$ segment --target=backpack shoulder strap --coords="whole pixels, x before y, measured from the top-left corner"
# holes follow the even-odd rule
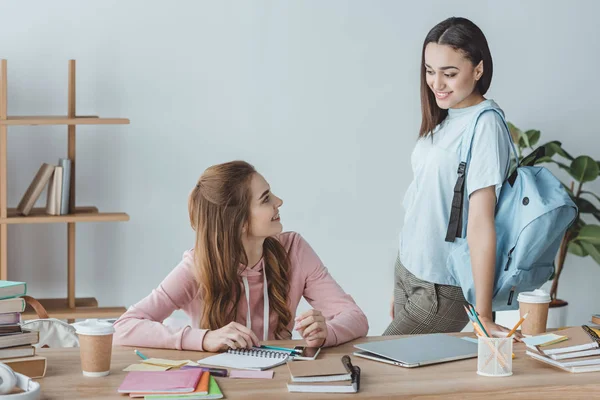
[[[455,238],[463,237],[463,216],[464,200],[465,182],[471,155],[472,144],[476,129],[476,125],[481,115],[488,111],[494,111],[500,116],[505,126],[509,136],[509,140],[515,160],[518,160],[518,155],[514,146],[510,132],[503,116],[498,109],[491,107],[485,107],[478,111],[465,133],[463,134],[459,150],[460,163],[457,171],[458,177],[453,192],[453,197],[451,206],[451,210],[445,242],[454,242]]]

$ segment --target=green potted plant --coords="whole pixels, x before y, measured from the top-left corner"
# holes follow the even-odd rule
[[[579,213],[575,222],[566,232],[560,246],[556,261],[555,272],[551,278],[552,282],[550,293],[552,301],[550,305],[551,309],[566,309],[567,302],[557,297],[559,281],[568,253],[581,257],[590,257],[600,265],[600,225],[594,222],[600,222],[600,195],[584,189],[584,184],[597,180],[600,174],[600,162],[587,155],[573,156],[563,149],[561,142],[557,141],[552,141],[542,145],[545,149],[545,156],[539,159],[535,164],[554,164],[567,173],[570,178],[566,181],[561,179],[563,185],[579,209]],[[520,161],[528,156],[537,147],[541,134],[539,130],[531,130],[523,131],[509,122],[509,128],[517,149]],[[557,325],[566,325],[566,311],[560,316],[555,318],[560,321]],[[549,315],[549,328],[551,319]]]

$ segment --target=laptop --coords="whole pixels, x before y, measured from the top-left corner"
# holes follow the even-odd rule
[[[478,357],[478,344],[458,337],[439,333],[437,334],[427,334],[417,335],[405,338],[394,339],[353,345],[360,350],[352,353],[357,356],[398,366],[410,368],[433,364]]]

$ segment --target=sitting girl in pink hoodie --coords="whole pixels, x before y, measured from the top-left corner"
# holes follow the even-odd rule
[[[189,197],[188,205],[191,224],[196,233],[195,249],[184,252],[182,260],[152,293],[127,310],[115,324],[115,344],[124,345],[214,352],[228,349],[245,348],[259,345],[259,340],[290,339],[292,330],[296,330],[305,340],[308,346],[334,346],[366,335],[368,330],[367,318],[351,297],[336,283],[311,247],[297,232],[282,232],[279,211],[283,201],[274,195],[265,179],[249,164],[240,160],[210,167],[204,172]],[[163,321],[177,309],[182,309],[192,319],[192,326],[174,328],[163,325]],[[314,309],[293,318],[299,302],[303,296]]]

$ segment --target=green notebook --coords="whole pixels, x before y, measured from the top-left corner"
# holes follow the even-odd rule
[[[215,379],[211,375],[209,383],[209,389],[208,394],[203,395],[195,393],[180,394],[160,395],[147,395],[143,398],[146,400],[178,400],[176,399],[186,400],[199,399],[197,400],[220,399],[224,397]]]
[[[26,295],[27,287],[26,282],[17,282],[2,280],[0,280],[0,300],[9,298],[18,297]]]

